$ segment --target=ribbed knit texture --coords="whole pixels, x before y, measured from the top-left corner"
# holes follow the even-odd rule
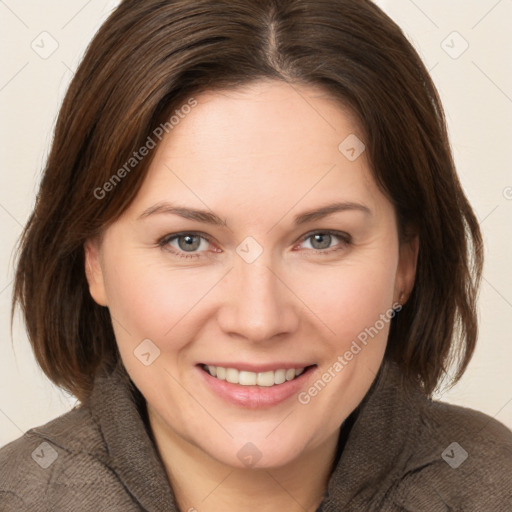
[[[512,432],[499,422],[477,411],[426,399],[418,389],[406,394],[399,387],[399,369],[393,365],[385,365],[358,409],[341,456],[330,479],[323,502],[317,512],[512,512]],[[41,427],[35,428],[0,450],[0,512],[76,512],[178,512],[165,470],[144,424],[139,392],[132,393],[126,379],[117,371],[111,375],[98,377],[89,405],[75,409]],[[468,457],[456,468],[464,454],[462,448]]]

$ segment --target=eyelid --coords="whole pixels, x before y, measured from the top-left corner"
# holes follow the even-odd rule
[[[183,231],[179,232],[175,232],[167,234],[160,238],[157,242],[162,244],[172,239],[179,238],[177,237],[188,235],[199,236],[203,238],[209,242],[211,242],[212,238],[211,236],[205,233],[197,231]]]

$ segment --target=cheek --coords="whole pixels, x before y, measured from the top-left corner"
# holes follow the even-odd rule
[[[328,336],[341,348],[356,338],[358,334],[366,328],[373,326],[380,316],[390,310],[393,298],[396,263],[390,256],[366,265],[361,264],[345,265],[337,267],[322,268],[307,277],[299,278],[301,285],[297,293],[304,301],[310,310],[314,312],[326,327],[332,336]]]
[[[118,347],[124,366],[138,387],[146,396],[159,395],[163,391],[154,387],[166,377],[162,368],[163,361],[171,369],[190,340],[194,338],[192,330],[201,324],[196,322],[195,327],[188,320],[193,316],[190,311],[207,289],[205,281],[193,277],[192,273],[172,271],[160,264],[156,264],[138,254],[133,250],[125,252],[131,256],[113,258],[109,261],[116,263],[108,268],[108,280],[106,285],[109,302],[109,307]],[[145,366],[144,357],[149,352],[149,357],[149,366]]]
[[[358,263],[317,275],[315,280],[310,281],[310,290],[317,290],[309,295],[310,307],[330,330],[323,340],[319,371],[316,380],[299,394],[298,400],[309,412],[308,418],[323,417],[329,418],[322,424],[321,435],[327,435],[341,423],[360,402],[368,390],[382,362],[387,342],[390,324],[393,317],[392,308],[396,262],[391,254],[369,264]]]
[[[139,334],[149,337],[161,338],[190,308],[204,294],[207,284],[204,279],[199,279],[187,271],[171,271],[160,263],[156,264],[142,255],[115,259],[115,264],[108,269],[107,293],[109,298],[109,307],[113,315],[118,315],[119,321],[123,320],[129,326]]]

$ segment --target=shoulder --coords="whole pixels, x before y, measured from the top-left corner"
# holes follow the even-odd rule
[[[453,469],[462,468],[465,462],[469,462],[468,466],[478,466],[473,469],[483,477],[489,478],[502,476],[512,483],[512,431],[493,417],[473,409],[437,401],[426,400],[420,410],[420,430],[428,447],[438,450],[442,448],[441,457],[446,463],[447,469]]]
[[[79,407],[41,426],[30,430],[21,437],[0,449],[0,509],[5,512],[32,510],[44,512],[52,510],[72,510],[81,511],[97,509],[121,510],[118,495],[115,503],[109,508],[107,503],[98,501],[100,496],[111,496],[120,485],[114,473],[109,467],[107,450],[100,431],[88,408]],[[133,510],[127,502],[124,510]]]
[[[504,425],[495,419],[481,412],[468,408],[441,402],[423,399],[417,410],[417,421],[411,455],[405,466],[405,470],[400,484],[403,507],[410,511],[424,510],[423,505],[434,499],[440,510],[462,510],[470,512],[484,510],[512,510],[512,432]]]

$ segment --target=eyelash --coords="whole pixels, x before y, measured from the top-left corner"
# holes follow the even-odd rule
[[[171,249],[169,247],[170,242],[187,235],[199,236],[211,244],[211,238],[206,234],[198,232],[182,232],[167,235],[158,240],[158,245],[179,258],[186,259],[191,259],[201,257],[201,253],[188,253]],[[329,230],[316,230],[318,231],[310,232],[302,237],[299,243],[301,243],[318,234],[334,236],[340,239],[341,243],[336,246],[324,250],[314,249],[307,249],[307,251],[322,255],[327,255],[351,245],[352,241],[351,236],[347,233]]]

